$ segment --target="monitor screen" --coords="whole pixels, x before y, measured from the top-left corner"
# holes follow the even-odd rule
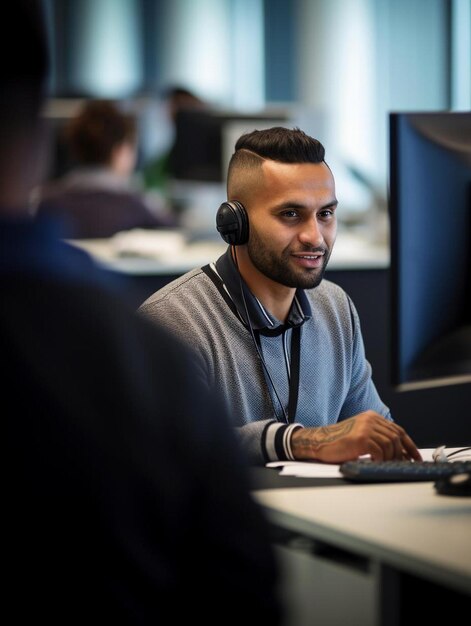
[[[389,202],[391,231],[392,343],[392,381],[398,390],[403,390],[457,383],[471,382],[471,112],[441,112],[437,113],[390,113],[390,193]]]
[[[175,140],[172,152],[172,159],[171,166],[173,177],[179,180],[214,182],[224,182],[229,158],[233,151],[236,139],[245,132],[276,126],[285,126],[289,124],[289,116],[283,111],[275,111],[254,113],[193,109],[189,108],[178,111],[176,118]]]

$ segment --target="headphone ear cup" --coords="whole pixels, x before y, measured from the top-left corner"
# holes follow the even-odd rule
[[[234,201],[232,202],[226,202],[222,203],[217,212],[216,219],[216,226],[218,231],[225,242],[231,245],[242,245],[247,243],[249,234],[249,225],[247,212],[240,202]]]

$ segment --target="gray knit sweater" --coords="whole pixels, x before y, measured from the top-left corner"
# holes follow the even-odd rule
[[[267,461],[290,458],[289,438],[292,429],[298,426],[325,426],[369,409],[374,410],[391,420],[389,410],[381,401],[371,378],[371,368],[365,357],[358,315],[350,298],[340,287],[326,280],[314,289],[305,291],[312,314],[302,321],[298,397],[295,424],[284,424],[275,392],[267,379],[248,327],[240,320],[245,316],[228,305],[230,292],[237,292],[234,281],[227,286],[218,279],[217,266],[213,265],[214,273],[197,269],[190,271],[153,294],[139,309],[142,314],[169,329],[195,349],[199,360],[202,381],[213,388],[221,390],[229,413],[239,430],[243,444],[253,464],[262,464]],[[278,397],[287,407],[289,391],[289,353],[291,326],[276,335],[258,334],[261,352],[271,374]]]

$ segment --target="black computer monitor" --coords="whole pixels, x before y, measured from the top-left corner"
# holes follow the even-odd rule
[[[426,112],[422,113],[390,113],[390,193],[389,202],[391,231],[392,343],[392,381],[398,391],[458,383],[471,382],[471,112]]]
[[[209,109],[190,108],[179,110],[176,117],[175,140],[171,157],[171,165],[172,175],[176,180],[214,182],[224,182],[228,161],[228,157],[233,150],[236,139],[243,133],[272,126],[289,124],[290,116],[284,111],[263,111],[259,113],[253,113],[237,111],[228,111]]]

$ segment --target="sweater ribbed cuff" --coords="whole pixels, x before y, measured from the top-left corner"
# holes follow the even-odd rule
[[[268,461],[290,460],[294,460],[291,448],[291,436],[294,430],[303,427],[299,424],[289,424],[289,425],[273,422],[268,425],[263,434],[264,438],[262,445],[267,457]]]

